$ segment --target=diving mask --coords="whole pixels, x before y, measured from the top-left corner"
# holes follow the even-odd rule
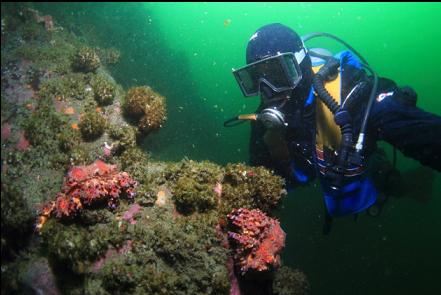
[[[306,51],[303,47],[299,52],[294,53],[290,52],[286,53],[278,53],[277,55],[262,59],[236,70],[233,69],[233,73],[245,97],[246,96],[258,96],[261,92],[261,85],[262,83],[268,86],[275,92],[281,92],[294,89],[300,82],[302,78],[302,75],[299,64],[302,62],[306,55]]]

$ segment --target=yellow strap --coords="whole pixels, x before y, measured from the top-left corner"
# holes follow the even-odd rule
[[[317,128],[316,143],[322,151],[324,146],[329,148],[333,150],[338,150],[340,144],[341,138],[341,132],[339,126],[335,123],[333,114],[320,99],[317,100],[316,115],[316,124]],[[340,86],[341,78],[339,74],[336,79],[325,83],[325,88],[337,102],[340,105]],[[314,73],[317,73],[321,66],[317,66],[312,68]]]
[[[257,115],[255,114],[242,114],[238,116],[238,119],[241,120],[255,120],[257,119]]]

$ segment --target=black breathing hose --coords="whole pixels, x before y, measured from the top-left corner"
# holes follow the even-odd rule
[[[339,42],[345,46],[356,55],[362,62],[362,66],[368,70],[374,78],[373,86],[371,91],[369,100],[367,105],[366,110],[360,131],[356,146],[356,151],[360,156],[363,148],[364,137],[366,133],[367,124],[372,106],[374,102],[378,86],[378,77],[376,73],[371,69],[368,63],[359,52],[343,40],[338,37],[328,33],[322,32],[315,32],[307,35],[302,38],[303,42],[306,42],[314,38],[323,36],[328,37],[335,40]],[[324,56],[312,51],[312,56],[317,56],[329,61],[329,57]],[[327,103],[325,100],[324,102],[326,105]],[[316,86],[314,84],[314,89]]]
[[[229,119],[224,122],[224,127],[233,127],[246,122],[245,120],[241,120],[238,115],[234,117]]]
[[[333,35],[328,33],[320,32],[315,32],[307,35],[302,38],[303,42],[306,42],[311,39],[318,37],[325,36],[333,39],[339,42],[344,45],[350,50],[358,56],[362,62],[366,65],[368,65],[368,63],[354,48],[344,41],[336,36]]]
[[[378,87],[378,77],[376,73],[366,64],[363,64],[363,68],[364,67],[373,75],[373,79],[374,79],[372,88],[364,116],[360,130],[359,137],[357,141],[356,148],[357,153],[361,154],[363,147],[364,137],[366,133],[366,130],[369,117],[372,106],[374,102]]]
[[[340,64],[339,60],[333,58],[328,60],[326,64],[314,75],[313,82],[313,87],[321,101],[327,106],[334,116],[334,118],[337,118],[336,114],[343,110],[326,89],[324,85],[325,81],[330,81],[337,71]],[[339,189],[341,185],[341,181],[346,167],[350,149],[352,148],[353,142],[352,124],[348,112],[346,118],[346,119],[336,122],[339,126],[342,134],[340,150],[338,156],[336,164],[333,169],[334,173],[335,173],[332,180],[332,185],[335,189]]]
[[[330,80],[330,77],[337,71],[340,64],[338,60],[334,59],[330,59],[314,76],[313,81],[313,85],[314,89],[320,98],[331,111],[335,115],[340,108],[338,104],[334,99],[329,93],[324,86],[324,82]]]

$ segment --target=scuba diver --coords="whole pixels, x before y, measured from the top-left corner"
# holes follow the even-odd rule
[[[223,126],[230,127],[246,121],[251,121],[250,154],[250,164],[266,166],[285,178],[288,189],[319,179],[324,193],[325,217],[323,233],[328,235],[334,217],[354,215],[366,210],[375,216],[385,201],[384,195],[377,190],[399,184],[400,173],[387,161],[387,157],[377,147],[377,141],[386,141],[404,154],[437,171],[441,171],[441,117],[416,107],[417,94],[409,87],[399,87],[392,80],[378,77],[362,56],[353,48],[338,37],[325,33],[313,33],[302,38],[290,28],[280,24],[269,24],[259,29],[251,36],[246,49],[246,66],[232,71],[244,96],[261,96],[260,105],[255,114],[240,115],[226,121]],[[325,49],[309,49],[304,45],[308,40],[323,36],[332,38],[350,49],[334,55]],[[381,187],[375,187],[374,181],[382,183]],[[371,177],[376,174],[382,177]]]

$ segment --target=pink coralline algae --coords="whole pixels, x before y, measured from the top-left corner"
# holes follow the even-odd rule
[[[242,275],[246,275],[248,272],[259,273],[270,271],[280,266],[280,253],[284,247],[286,234],[281,228],[278,221],[269,217],[264,213],[257,209],[251,210],[243,208],[233,210],[228,216],[229,226],[228,236],[231,248],[233,250],[236,269]]]
[[[134,204],[130,206],[130,208],[126,211],[125,211],[122,217],[123,220],[127,221],[131,224],[136,224],[136,220],[134,218],[141,210],[141,206],[138,204]]]
[[[3,141],[7,141],[10,138],[11,134],[11,124],[7,123],[3,123],[1,127],[1,138]]]
[[[111,248],[109,248],[103,256],[93,263],[92,268],[92,272],[96,273],[100,271],[104,265],[104,264],[120,255],[125,254],[131,251],[133,247],[133,241],[131,240],[126,240],[122,247],[117,249]]]
[[[16,145],[17,150],[22,151],[27,151],[30,146],[30,144],[28,140],[26,139],[24,131],[20,131],[19,134],[19,139],[17,144]]]
[[[103,149],[103,153],[104,157],[111,157],[113,148],[113,144],[111,145],[110,145],[106,142],[104,142]]]
[[[217,182],[213,189],[213,190],[216,194],[218,197],[219,198],[221,197],[222,193],[222,184],[219,182]]]
[[[228,274],[230,283],[230,290],[229,295],[241,295],[240,287],[238,279],[234,271],[234,262],[232,258],[230,257],[229,256],[227,263]]]
[[[29,141],[26,138],[25,133],[23,130],[19,130],[14,132],[12,132],[12,125],[6,122],[2,125],[1,130],[1,136],[2,142],[6,143],[10,140],[15,143],[15,148],[19,151],[25,151],[29,149],[30,145]]]
[[[61,191],[57,195],[55,201],[52,201],[43,206],[37,225],[37,230],[40,230],[47,218],[53,215],[59,218],[71,216],[76,214],[84,207],[103,201],[107,201],[108,207],[112,210],[116,208],[119,202],[119,198],[123,195],[130,199],[134,199],[137,182],[130,177],[128,173],[118,171],[115,165],[109,165],[100,160],[96,160],[93,164],[86,166],[76,166],[70,169],[64,180]]]

